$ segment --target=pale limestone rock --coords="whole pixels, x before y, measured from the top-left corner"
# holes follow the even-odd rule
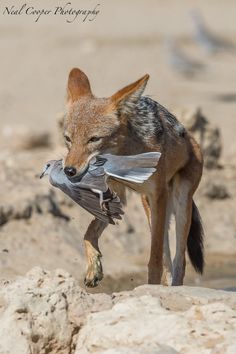
[[[112,309],[98,313],[89,315],[87,321],[86,325],[81,331],[79,337],[75,354],[82,354],[95,353],[100,354],[105,352],[111,347],[116,349],[115,353],[124,353],[123,348],[127,348],[127,352],[134,353],[136,348],[139,348],[138,353],[175,353],[175,351],[167,345],[165,341],[160,341],[160,337],[162,337],[168,328],[161,325],[164,318],[169,314],[167,310],[161,307],[159,299],[153,297],[149,295],[145,295],[138,298],[128,298],[114,305]],[[181,328],[181,318],[176,324],[175,331],[176,335]]]
[[[71,353],[75,344],[74,337],[77,333],[89,308],[93,309],[94,299],[82,289],[78,285],[75,280],[64,271],[58,270],[52,273],[46,272],[39,268],[35,268],[24,277],[19,278],[14,282],[2,286],[0,290],[0,296],[3,300],[0,317],[0,354],[21,354],[36,353],[40,354],[53,353],[67,354]],[[100,304],[100,308],[104,308],[103,304]]]
[[[0,354],[100,354],[173,354],[177,353],[200,354],[232,354],[236,352],[236,294],[228,292],[209,289],[188,287],[169,287],[145,285],[132,290],[111,295],[101,294],[89,294],[79,286],[77,281],[66,272],[62,270],[56,270],[52,272],[45,271],[40,268],[35,268],[25,275],[12,282],[6,281],[1,281],[0,286]]]
[[[123,353],[122,348],[127,348],[127,354],[133,347],[138,347],[142,353],[155,353],[159,351],[165,353],[179,352],[192,354],[199,353],[230,353],[236,349],[235,341],[236,337],[236,319],[235,314],[236,296],[225,292],[206,289],[182,287],[174,288],[167,288],[159,286],[145,286],[138,288],[131,293],[117,294],[119,298],[118,302],[109,310],[89,315],[86,324],[80,331],[76,353],[88,354],[93,353],[100,354],[109,352],[108,345],[116,349],[118,353]],[[178,300],[178,309],[173,309],[173,297],[182,297],[182,309]],[[168,304],[168,296],[173,292],[170,302]],[[189,308],[186,310],[185,300]],[[166,298],[163,303],[164,294]],[[193,306],[192,303],[199,303]]]

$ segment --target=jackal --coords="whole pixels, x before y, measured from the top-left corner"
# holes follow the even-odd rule
[[[143,204],[149,223],[151,234],[151,248],[148,266],[148,283],[152,284],[167,283],[171,279],[171,285],[182,285],[185,272],[185,252],[187,248],[191,263],[197,272],[202,273],[204,265],[203,248],[203,232],[200,215],[193,199],[193,195],[201,179],[203,164],[203,160],[199,145],[179,121],[165,108],[150,98],[142,95],[150,75],[145,75],[140,79],[118,91],[109,98],[98,98],[93,95],[88,78],[80,69],[73,69],[69,75],[67,91],[68,111],[64,127],[64,136],[68,151],[64,164],[64,172],[71,177],[80,175],[87,169],[89,160],[95,155],[103,153],[111,153],[119,155],[129,155],[152,151],[158,151],[162,154],[159,161],[158,170],[150,179],[140,186],[132,186],[111,180],[111,186],[118,194],[123,202],[125,198],[125,186],[131,187],[141,194]],[[97,241],[108,224],[95,218],[89,226],[84,238],[88,267],[84,285],[91,287],[96,286],[103,276],[100,250]],[[172,265],[168,232],[171,214],[175,215],[176,229],[176,252]]]

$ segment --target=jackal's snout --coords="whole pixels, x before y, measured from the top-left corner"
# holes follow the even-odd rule
[[[90,158],[89,154],[88,156],[80,155],[79,151],[78,154],[79,155],[72,153],[73,151],[72,149],[67,155],[64,162],[64,172],[68,177],[69,178],[73,178],[78,177],[84,174],[86,170],[87,170],[89,165]]]
[[[65,164],[64,171],[65,174],[70,178],[78,177],[82,175],[87,171],[89,164],[90,163],[85,163],[81,165],[69,164]]]
[[[75,167],[71,166],[66,166],[64,169],[65,174],[69,177],[74,177],[77,173],[77,169]]]

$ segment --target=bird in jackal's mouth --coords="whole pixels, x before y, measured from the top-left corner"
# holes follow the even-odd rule
[[[159,152],[149,152],[136,155],[126,156],[121,156],[109,154],[102,154],[92,158],[87,169],[82,175],[70,178],[64,173],[62,160],[50,160],[45,166],[40,178],[49,174],[49,180],[52,185],[60,189],[78,204],[99,219],[107,223],[115,224],[113,219],[121,219],[121,215],[124,214],[120,200],[116,193],[111,190],[107,182],[109,178],[126,182],[132,187],[133,184],[141,184],[148,180],[157,169],[157,165],[161,155]]]

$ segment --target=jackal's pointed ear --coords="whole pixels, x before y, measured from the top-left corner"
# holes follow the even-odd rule
[[[86,96],[92,96],[92,93],[90,85],[88,78],[85,74],[84,72],[77,68],[73,68],[70,72],[68,80],[67,93],[67,98],[69,103],[72,103],[76,101],[80,98]]]
[[[119,108],[122,110],[127,111],[132,110],[132,106],[134,106],[137,102],[141,96],[145,89],[149,76],[147,73],[145,76],[133,83],[125,87],[117,92],[110,98],[113,108]]]

